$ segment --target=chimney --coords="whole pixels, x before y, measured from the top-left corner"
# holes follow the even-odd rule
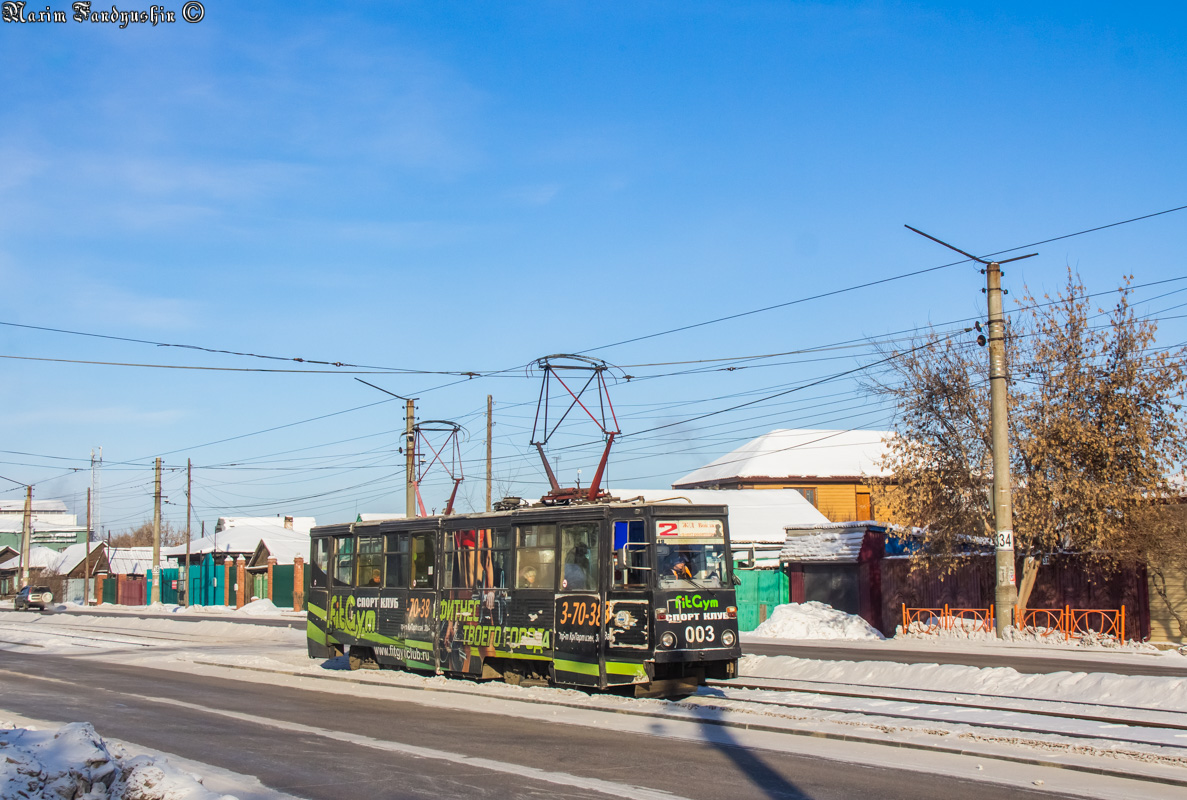
[[[284,528],[292,530],[293,526],[294,519],[292,516],[284,516]]]

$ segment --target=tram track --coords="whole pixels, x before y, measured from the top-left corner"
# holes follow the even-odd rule
[[[831,714],[859,715],[869,717],[935,724],[958,725],[979,729],[1043,735],[1052,735],[1077,739],[1141,745],[1180,750],[1187,756],[1187,743],[1180,744],[1153,737],[1126,736],[1120,731],[1106,734],[1039,726],[1022,720],[996,722],[958,717],[907,713],[886,708],[864,709],[832,705],[822,706],[806,700],[802,702],[734,696],[711,696],[699,695],[680,702],[707,707],[718,707],[722,700],[748,705],[806,710]],[[1131,720],[1080,717],[1014,710],[1004,710],[996,707],[948,706],[935,704],[937,710],[948,708],[983,711],[995,711],[1021,718],[1034,716],[1067,719],[1115,726],[1140,728],[1145,727]],[[1187,727],[1166,725],[1158,728],[1183,731],[1187,735]],[[906,701],[887,700],[886,702],[911,703]]]
[[[861,691],[850,688],[820,688],[825,687],[853,687],[859,685],[835,682],[813,681],[788,681],[783,686],[767,679],[760,683],[742,683],[743,678],[732,681],[709,680],[707,686],[724,689],[781,692],[908,703],[1036,715],[1058,718],[1158,729],[1180,730],[1187,733],[1187,712],[1071,700],[1048,700],[1019,696],[988,695],[974,692],[958,692],[861,684]],[[1148,715],[1160,715],[1162,719],[1137,719],[1130,717],[1106,716],[1097,713],[1096,709],[1123,710]],[[1025,708],[997,704],[993,705],[959,699],[971,697],[1013,701],[1032,704]],[[1085,710],[1075,713],[1040,707],[1033,704],[1076,706]],[[949,699],[933,699],[910,695],[945,695]],[[902,694],[876,693],[868,691],[874,688],[888,690]],[[813,684],[805,688],[802,684]]]

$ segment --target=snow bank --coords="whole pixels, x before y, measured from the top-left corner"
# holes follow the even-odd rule
[[[862,618],[839,611],[821,602],[812,601],[801,604],[784,604],[776,606],[772,615],[755,630],[752,635],[763,638],[794,639],[864,639],[883,640],[883,636]]]
[[[237,613],[250,616],[274,616],[279,614],[283,610],[278,607],[270,600],[266,598],[261,598],[248,603],[239,609]]]
[[[68,797],[77,800],[219,800],[235,800],[231,795],[218,795],[206,789],[199,778],[176,769],[166,759],[143,756],[124,758],[112,751],[89,723],[69,723],[55,730],[38,731],[32,728],[16,728],[0,721],[0,797],[36,800],[61,800]]]

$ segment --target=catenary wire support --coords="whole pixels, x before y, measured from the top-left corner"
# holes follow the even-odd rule
[[[613,368],[600,359],[571,354],[554,354],[537,359],[533,366],[542,373],[541,386],[533,428],[531,443],[538,451],[550,484],[550,490],[541,501],[547,504],[567,504],[576,501],[593,501],[606,494],[601,491],[601,483],[615,437],[621,433],[609,394],[606,374]],[[593,479],[586,490],[570,487],[562,488],[544,451],[545,446],[573,410],[578,408],[586,414],[606,438],[606,444]],[[558,405],[567,403],[558,417],[552,411],[554,394],[558,401]],[[578,390],[572,388],[582,381]]]
[[[462,426],[455,422],[443,420],[429,420],[416,424],[413,429],[415,438],[414,445],[417,463],[415,489],[420,516],[428,516],[419,488],[424,477],[439,463],[453,482],[453,487],[443,513],[447,516],[453,513],[453,507],[460,484],[464,479],[461,452],[461,434],[465,432]],[[445,434],[439,445],[435,447],[432,441],[439,434]],[[425,462],[422,457],[431,452],[432,458]]]

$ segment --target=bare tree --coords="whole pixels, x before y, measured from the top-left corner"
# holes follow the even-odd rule
[[[138,547],[153,546],[153,522],[149,520],[134,528],[129,528],[125,532],[110,536],[110,546],[115,547]],[[171,522],[163,521],[161,527],[161,546],[172,546],[180,544],[185,541],[184,529],[174,526]]]
[[[1184,349],[1155,347],[1156,322],[1139,318],[1129,304],[1129,280],[1120,288],[1114,309],[1093,311],[1080,278],[1069,270],[1066,287],[1053,298],[1024,292],[1007,330],[1011,409],[1010,423],[1014,534],[1019,553],[1031,555],[1071,549],[1108,567],[1146,560],[1182,545],[1182,518],[1165,510],[1154,516],[1154,505],[1176,494],[1168,479],[1182,466],[1185,453],[1182,402],[1185,386]],[[986,354],[965,336],[943,336],[931,330],[909,349],[890,353],[891,374],[872,388],[893,398],[899,409],[884,464],[892,475],[878,482],[878,500],[891,520],[920,529],[926,555],[958,556],[969,551],[972,537],[988,536],[994,530],[990,486],[988,396]],[[1020,602],[1023,608],[1039,561],[1027,562]],[[958,558],[940,562],[954,569]]]

